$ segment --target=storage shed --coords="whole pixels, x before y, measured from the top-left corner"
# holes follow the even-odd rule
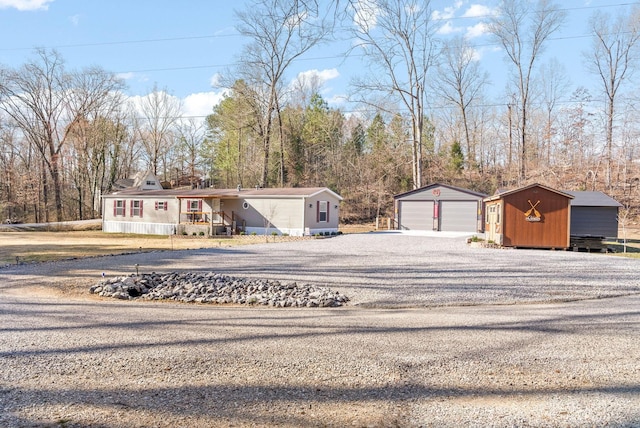
[[[566,191],[575,198],[571,202],[571,235],[581,237],[601,237],[616,240],[618,237],[618,220],[619,208],[623,206],[614,199],[602,192],[596,191]]]
[[[476,233],[483,231],[482,216],[483,199],[488,195],[440,183],[435,183],[427,186],[394,196],[394,206],[397,229],[405,230],[451,231]]]
[[[485,205],[485,235],[487,240],[491,240],[503,246],[512,247],[565,249],[570,247],[570,219],[572,195],[538,184],[533,184],[516,190],[500,192],[493,196],[484,199]]]

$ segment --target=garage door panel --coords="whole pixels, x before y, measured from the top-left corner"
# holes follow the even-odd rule
[[[401,201],[399,206],[400,228],[406,230],[433,230],[433,201]]]
[[[477,232],[477,201],[442,201],[441,204],[440,229],[444,231]]]

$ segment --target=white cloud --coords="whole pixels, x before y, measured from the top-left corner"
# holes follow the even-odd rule
[[[497,14],[496,10],[492,9],[487,6],[478,4],[473,4],[464,12],[463,17],[466,18],[478,18],[490,16]]]
[[[448,35],[456,33],[463,31],[463,29],[459,27],[455,27],[450,23],[452,22],[448,21],[438,29],[437,33],[441,35]]]
[[[348,96],[344,94],[339,94],[331,96],[329,99],[326,100],[329,105],[333,106],[337,106],[344,105],[348,100]]]
[[[368,32],[376,26],[377,22],[377,17],[380,11],[375,2],[371,0],[357,0],[354,6],[355,10],[354,23],[362,32]]]
[[[80,21],[81,16],[78,14],[72,16],[70,16],[69,19],[74,26],[78,26]]]
[[[487,33],[487,25],[484,23],[480,22],[471,27],[467,27],[465,37],[469,39],[479,37]]]
[[[20,11],[45,10],[49,9],[47,5],[55,0],[0,0],[0,9],[14,8]]]
[[[333,69],[318,70],[316,69],[304,71],[299,73],[297,77],[298,81],[303,83],[316,83],[320,86],[324,85],[328,81],[339,77],[340,75],[337,69],[333,68]]]
[[[213,91],[207,92],[196,93],[189,95],[182,100],[183,108],[183,114],[188,117],[202,118],[212,113],[214,106],[220,103],[224,96],[224,91]]]
[[[215,73],[210,79],[210,86],[214,88],[215,88],[219,87],[222,79],[222,75],[218,73]]]
[[[127,72],[123,73],[117,73],[115,77],[126,81],[129,80],[133,79],[136,75],[135,73],[131,72]]]
[[[434,10],[431,16],[433,20],[447,20],[452,19],[455,15],[456,11],[463,5],[463,1],[456,1],[453,6],[445,7],[442,11]]]

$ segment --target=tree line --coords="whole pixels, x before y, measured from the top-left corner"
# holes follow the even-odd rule
[[[16,68],[0,67],[0,217],[28,222],[40,222],[95,218],[101,215],[100,195],[114,191],[116,182],[142,170],[152,170],[168,186],[262,187],[326,186],[344,196],[343,221],[356,222],[393,214],[393,195],[438,181],[487,193],[536,182],[562,190],[602,190],[616,198],[633,214],[637,214],[640,198],[639,118],[634,105],[633,74],[638,65],[639,9],[635,5],[614,16],[596,10],[587,25],[592,41],[583,64],[600,82],[589,88],[579,87],[566,97],[572,82],[555,59],[544,62],[544,49],[566,19],[566,11],[550,1],[501,0],[498,13],[486,17],[487,30],[504,54],[510,72],[502,99],[490,99],[486,92],[493,83],[476,58],[474,47],[463,37],[440,38],[428,1],[390,0],[316,2],[311,0],[255,0],[236,15],[238,31],[248,40],[236,66],[224,71],[220,84],[226,95],[204,120],[184,117],[180,100],[156,86],[136,103],[125,96],[126,86],[114,73],[98,67],[68,71],[61,56],[56,50],[36,49],[33,59]],[[349,97],[355,107],[350,112],[331,107],[323,97],[320,80],[298,78],[292,82],[289,74],[293,63],[334,36],[338,28],[348,30],[356,52],[363,57],[367,74],[353,80]]]

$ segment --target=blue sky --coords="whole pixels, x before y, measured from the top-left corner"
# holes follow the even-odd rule
[[[18,67],[33,56],[34,47],[55,48],[61,53],[69,69],[79,69],[96,64],[125,78],[131,97],[146,95],[155,85],[184,100],[186,115],[206,115],[222,94],[211,86],[217,75],[235,62],[245,40],[235,31],[234,8],[242,9],[247,1],[201,0],[188,0],[181,2],[161,0],[0,0],[0,65]],[[590,15],[598,8],[614,14],[633,2],[621,0],[563,0],[555,2],[568,10],[567,23],[549,44],[544,59],[548,60],[555,57],[564,67],[574,86],[591,86],[595,80],[583,71],[581,52],[589,47],[590,40],[587,34],[587,23]],[[506,64],[502,54],[483,32],[482,16],[495,7],[497,0],[432,0],[432,7],[443,24],[443,34],[467,34],[477,47],[481,64],[489,73],[495,95],[503,90]],[[301,61],[297,61],[287,77],[292,80],[299,73],[318,73],[325,79],[322,95],[333,106],[349,110],[348,106],[341,104],[352,75],[362,72],[362,65],[357,58],[343,59],[340,54],[344,46],[328,45],[310,52]]]

